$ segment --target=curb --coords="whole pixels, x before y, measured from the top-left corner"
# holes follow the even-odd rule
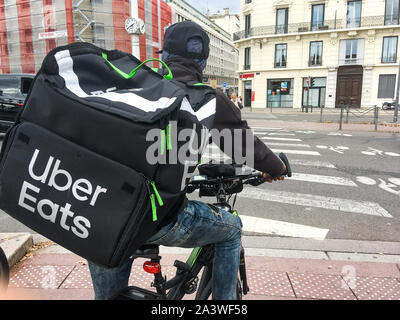
[[[0,245],[6,255],[10,268],[22,259],[27,252],[33,245],[33,236],[29,233],[0,233]]]
[[[299,238],[290,238],[266,236],[255,236],[243,235],[242,240],[247,256],[276,258],[337,261],[371,262],[397,264],[400,271],[400,247],[399,242],[387,242],[377,241],[328,239],[322,240],[318,240]],[[54,243],[39,250],[36,254],[71,254],[72,252]],[[174,247],[168,247],[160,246],[160,252],[162,255],[167,254],[177,255],[178,254],[188,255],[193,249]],[[33,237],[35,244],[50,241],[43,236],[34,234]]]

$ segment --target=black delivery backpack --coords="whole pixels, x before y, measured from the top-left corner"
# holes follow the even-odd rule
[[[7,133],[2,148],[0,167],[0,208],[25,225],[73,252],[93,262],[110,267],[120,266],[151,236],[156,232],[159,223],[182,194],[175,190],[168,190],[168,177],[161,171],[169,169],[167,165],[149,164],[146,158],[146,150],[155,143],[160,145],[160,154],[168,154],[171,148],[170,122],[176,120],[182,103],[187,102],[185,90],[167,79],[171,74],[163,77],[131,55],[117,50],[108,51],[87,43],[75,43],[54,49],[46,56],[15,124]],[[157,129],[157,138],[147,142],[146,135],[151,129]]]

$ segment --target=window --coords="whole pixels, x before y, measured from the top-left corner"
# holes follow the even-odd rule
[[[345,40],[340,40],[339,51],[339,65],[345,65],[364,64],[365,39],[347,39]]]
[[[388,37],[384,37],[383,39],[382,58],[382,63],[396,63],[397,59],[397,47],[398,37],[396,36],[392,36]]]
[[[319,4],[317,5],[313,5],[312,8],[312,15],[311,28],[312,30],[316,30],[320,29],[320,27],[324,25],[324,13],[325,5],[323,4]]]
[[[276,32],[277,34],[286,33],[288,32],[288,8],[284,8],[280,9],[277,9],[276,14]]]
[[[391,74],[389,75],[380,75],[379,78],[378,95],[378,99],[388,98],[393,99],[394,97],[395,90],[396,76],[395,74]]]
[[[104,31],[104,23],[95,22],[92,26],[93,31],[96,33],[104,33],[105,29]]]
[[[321,66],[322,64],[322,56],[323,42],[321,41],[317,41],[319,42],[310,42],[309,64],[309,66]]]
[[[275,47],[275,67],[286,67],[287,63],[287,44],[277,44]]]
[[[246,48],[245,49],[245,61],[244,70],[249,70],[250,68],[251,59],[250,58],[251,53],[251,49],[252,48],[248,47]]]
[[[399,24],[399,0],[386,0],[385,11],[385,25],[395,25]]]
[[[350,1],[348,2],[347,11],[347,27],[360,27],[361,23],[361,1],[357,0],[359,1]]]
[[[246,0],[245,3],[248,4],[252,2],[252,0]]]
[[[251,16],[250,14],[245,16],[245,37],[249,37],[250,36],[251,22]]]
[[[359,40],[346,40],[346,48],[345,59],[348,60],[355,60],[357,59],[358,41]]]

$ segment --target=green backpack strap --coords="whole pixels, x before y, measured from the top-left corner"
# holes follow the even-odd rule
[[[149,59],[143,62],[135,68],[128,74],[118,68],[108,60],[108,58],[107,54],[103,52],[102,56],[115,71],[121,76],[126,79],[130,79],[135,76],[139,69],[143,67],[146,63],[153,61],[156,61],[160,63],[167,69],[168,73],[168,74],[163,76],[164,78],[168,80],[172,80],[173,76],[172,72],[165,62],[159,59]]]

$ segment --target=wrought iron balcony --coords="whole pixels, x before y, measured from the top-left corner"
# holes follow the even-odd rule
[[[256,37],[280,34],[299,34],[307,32],[312,32],[334,30],[342,30],[359,28],[370,27],[375,27],[393,25],[399,25],[399,16],[383,16],[368,16],[360,18],[350,18],[330,20],[325,20],[322,24],[314,25],[310,22],[296,23],[281,25],[273,25],[250,28],[249,30],[236,32],[233,36],[233,40],[236,41],[252,37]]]

